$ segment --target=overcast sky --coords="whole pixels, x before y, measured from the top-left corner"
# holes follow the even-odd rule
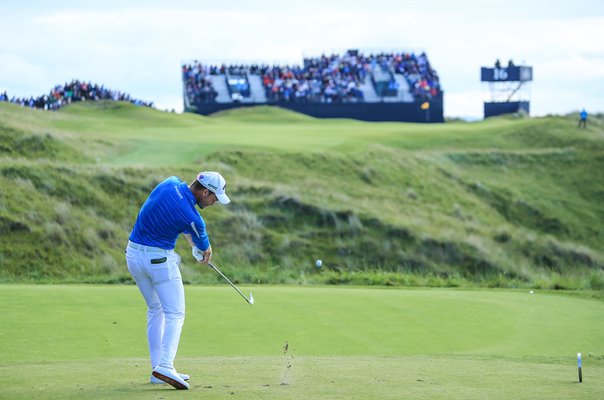
[[[157,108],[183,110],[180,66],[183,61],[196,59],[211,63],[232,62],[301,63],[304,55],[313,56],[350,49],[395,51],[399,50],[426,51],[445,91],[445,116],[481,118],[484,93],[489,91],[480,82],[480,66],[492,66],[497,57],[505,64],[508,60],[533,66],[533,82],[531,86],[531,115],[561,114],[585,108],[592,112],[604,112],[604,1],[514,0],[484,1],[459,0],[389,1],[296,0],[164,1],[23,1],[3,0],[0,4],[0,90],[16,96],[45,95],[54,85],[75,79],[86,80],[129,93],[132,97],[155,102]]]

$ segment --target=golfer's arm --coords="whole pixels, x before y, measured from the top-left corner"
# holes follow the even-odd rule
[[[195,247],[195,245],[192,239],[192,238],[191,234],[189,234],[183,233],[183,235],[189,243],[190,243],[191,247]]]

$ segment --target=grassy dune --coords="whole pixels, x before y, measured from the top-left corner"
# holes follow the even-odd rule
[[[257,303],[249,307],[230,287],[186,286],[187,316],[175,367],[192,375],[190,397],[281,399],[285,398],[442,399],[488,398],[493,399],[599,399],[604,389],[604,336],[604,303],[585,294],[562,295],[538,291],[531,295],[527,290],[395,289],[347,287],[289,287],[265,286],[252,287]],[[53,285],[1,285],[0,301],[15,305],[5,309],[0,334],[0,373],[4,378],[0,383],[0,397],[14,399],[71,399],[82,398],[143,399],[176,396],[177,392],[166,386],[147,385],[150,372],[145,339],[145,315],[143,301],[135,286]],[[584,383],[577,384],[576,352],[584,353]]]
[[[237,282],[266,283],[327,283],[426,286],[466,286],[604,289],[604,180],[600,171],[604,170],[604,124],[596,118],[588,130],[577,130],[574,118],[554,117],[525,119],[499,118],[482,122],[434,124],[369,123],[347,120],[321,120],[274,108],[238,109],[209,117],[170,114],[119,103],[80,103],[51,114],[0,103],[0,281],[113,282],[129,281],[121,252],[139,207],[155,184],[173,173],[189,182],[200,169],[221,170],[227,179],[233,204],[204,211],[218,264]],[[179,244],[187,283],[216,283],[216,276],[193,265],[183,242]],[[316,258],[324,259],[324,269],[314,268]]]

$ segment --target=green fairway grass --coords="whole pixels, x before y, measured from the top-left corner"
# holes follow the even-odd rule
[[[574,296],[522,290],[400,289],[274,286],[240,286],[245,293],[252,289],[257,304],[250,306],[229,286],[186,286],[187,316],[175,367],[192,376],[190,398],[342,399],[347,398],[372,399],[599,399],[604,391],[604,302],[586,292]],[[0,399],[54,398],[142,399],[174,397],[178,393],[167,386],[152,386],[146,383],[150,375],[145,338],[145,306],[136,286],[51,286],[1,285],[0,300],[5,306],[0,334]],[[576,352],[584,354],[584,383],[577,383]]]
[[[596,145],[601,146],[601,138],[596,138],[593,134],[580,132],[570,136],[565,118],[557,117],[546,119],[522,119],[500,118],[476,123],[426,124],[385,122],[373,123],[341,119],[317,119],[273,107],[260,107],[233,110],[208,117],[191,114],[177,115],[120,103],[109,103],[98,104],[76,103],[56,113],[44,113],[8,104],[0,104],[0,116],[7,125],[34,132],[50,132],[73,142],[75,146],[109,164],[122,165],[186,166],[214,152],[237,149],[262,149],[279,152],[333,151],[339,153],[356,153],[365,151],[369,148],[389,148],[413,151],[425,150],[442,151],[477,149],[488,150],[497,148],[511,151],[535,148]],[[110,145],[103,153],[94,154],[90,146],[102,141]]]

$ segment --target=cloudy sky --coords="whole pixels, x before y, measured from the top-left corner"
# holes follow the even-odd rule
[[[196,59],[211,63],[302,63],[302,57],[355,48],[367,51],[425,51],[440,77],[445,93],[445,116],[482,118],[482,103],[489,88],[479,82],[480,66],[491,66],[497,58],[533,66],[533,82],[530,87],[532,115],[568,113],[584,107],[591,112],[604,112],[604,1],[516,0],[485,1],[471,0],[426,0],[422,1],[388,0],[357,1],[327,0],[133,1],[23,1],[3,0],[0,4],[0,89],[16,96],[40,95],[48,92],[54,85],[77,79],[100,83],[110,88],[126,92],[136,98],[154,102],[158,108],[182,110],[180,66],[183,61]]]

